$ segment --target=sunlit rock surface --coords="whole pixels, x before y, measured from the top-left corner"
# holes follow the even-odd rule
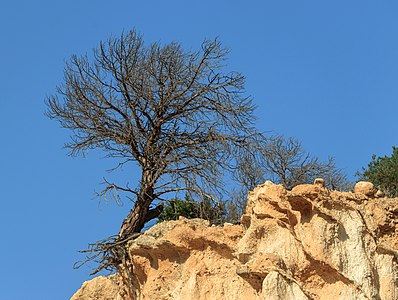
[[[206,221],[195,219],[164,222],[153,227],[144,234],[129,244],[129,266],[124,274],[96,278],[85,283],[71,299],[178,299],[182,300],[215,299],[357,299],[372,299],[393,300],[398,299],[398,199],[375,198],[373,186],[361,184],[354,193],[332,191],[323,187],[322,180],[317,180],[314,185],[299,185],[289,191],[268,181],[249,194],[246,212],[242,217],[242,225],[226,224],[222,227],[210,227]]]

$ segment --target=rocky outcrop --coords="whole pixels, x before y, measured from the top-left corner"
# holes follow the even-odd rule
[[[153,227],[129,244],[129,260],[123,274],[97,278],[84,284],[72,299],[208,299],[383,299],[398,299],[398,199],[376,198],[376,190],[365,184],[355,189],[355,193],[332,191],[325,188],[321,179],[310,185],[299,185],[289,191],[268,181],[249,194],[246,212],[242,217],[240,225],[225,224],[221,227],[209,227],[208,222],[198,219],[163,222]],[[101,297],[106,289],[107,296]]]
[[[84,282],[82,286],[79,290],[71,299],[78,300],[99,300],[97,299],[106,300],[123,300],[123,299],[119,292],[121,290],[119,286],[119,279],[117,275],[112,275],[107,277],[101,276],[95,278],[89,281]]]

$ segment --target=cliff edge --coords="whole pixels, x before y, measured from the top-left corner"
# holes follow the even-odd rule
[[[385,198],[367,182],[358,183],[354,192],[341,192],[325,189],[322,180],[316,180],[314,184],[299,185],[289,191],[268,181],[249,194],[247,207],[239,225],[226,224],[222,227],[209,226],[207,222],[199,219],[170,221],[157,224],[128,245],[129,259],[123,273],[105,277],[101,276],[87,282],[72,296],[72,300],[101,299],[177,299],[183,300],[214,299],[297,299],[368,299],[393,300],[398,299],[398,198],[393,199]]]

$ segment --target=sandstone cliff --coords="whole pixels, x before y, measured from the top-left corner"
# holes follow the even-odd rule
[[[226,224],[222,227],[209,227],[207,221],[182,219],[158,224],[129,244],[129,266],[122,275],[96,278],[83,284],[82,288],[73,296],[72,300],[89,299],[177,299],[183,300],[212,299],[373,299],[393,300],[398,298],[398,199],[374,198],[383,196],[366,184],[358,184],[355,193],[338,192],[325,189],[321,180],[312,185],[299,185],[291,191],[285,190],[282,186],[267,182],[249,194],[246,214],[242,216],[242,225]]]

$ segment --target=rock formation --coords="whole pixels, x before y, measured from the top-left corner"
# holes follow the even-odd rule
[[[376,198],[377,190],[363,182],[355,188],[356,193],[332,191],[325,188],[322,180],[316,180],[314,185],[299,185],[289,191],[268,181],[249,194],[247,207],[239,225],[226,224],[222,227],[209,226],[206,221],[198,219],[163,222],[153,227],[129,244],[129,257],[127,266],[122,274],[96,278],[83,284],[82,288],[73,296],[72,300],[95,299],[166,299],[194,300],[207,299],[272,299],[368,299],[393,300],[398,298],[398,199]]]

